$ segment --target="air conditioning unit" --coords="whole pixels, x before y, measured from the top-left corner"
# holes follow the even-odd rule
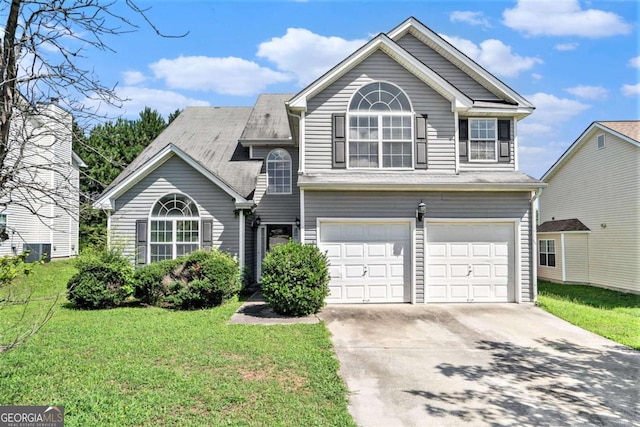
[[[23,243],[23,252],[30,251],[28,257],[26,258],[26,262],[33,262],[41,260],[45,255],[44,261],[48,263],[51,259],[51,251],[52,247],[51,243]]]

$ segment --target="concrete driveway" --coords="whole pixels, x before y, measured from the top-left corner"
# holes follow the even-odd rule
[[[562,426],[640,426],[640,352],[634,351],[569,324],[530,304],[450,304],[446,305],[336,305],[325,307],[319,315],[329,328],[341,367],[340,372],[350,391],[350,411],[359,426],[539,426],[543,425]]]

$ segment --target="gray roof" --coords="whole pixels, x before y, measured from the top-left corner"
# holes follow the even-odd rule
[[[285,102],[292,98],[295,94],[261,94],[257,100],[247,123],[239,139],[241,142],[283,140],[291,140],[291,134]]]
[[[425,171],[414,171],[410,172],[402,171],[343,171],[333,170],[319,173],[308,173],[298,178],[298,186],[303,187],[331,187],[378,188],[400,186],[409,190],[414,189],[423,189],[443,187],[481,187],[489,189],[502,188],[527,189],[536,189],[547,185],[523,173],[514,171],[493,171],[452,173],[448,174]]]
[[[125,179],[170,144],[176,146],[238,193],[246,197],[254,191],[257,177],[263,161],[249,160],[248,149],[238,145],[238,140],[252,111],[252,107],[188,107],[135,159],[122,172],[110,185],[105,191],[105,193]]]
[[[541,233],[548,232],[556,232],[579,231],[590,231],[590,229],[580,221],[574,217],[573,219],[557,220],[547,221],[541,224],[537,228],[537,232]]]

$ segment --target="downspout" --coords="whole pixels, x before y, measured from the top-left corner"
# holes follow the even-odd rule
[[[244,266],[245,252],[245,229],[244,210],[239,208],[239,265],[242,272]]]
[[[292,113],[288,107],[288,103],[285,103],[287,107],[287,112],[288,116],[296,118],[299,120],[299,157],[298,161],[299,165],[298,170],[298,176],[304,175],[305,171],[305,112],[301,111],[299,115]],[[304,197],[304,190],[300,188],[299,211],[300,219],[299,236],[301,244],[305,242],[305,220]]]
[[[532,272],[531,276],[532,278],[532,283],[533,303],[537,302],[538,289],[537,278],[537,262],[538,256],[537,251],[538,247],[537,240],[537,225],[535,203],[542,191],[542,187],[531,192],[530,222],[532,230],[531,235],[532,242],[530,244],[530,249],[531,257],[530,264]]]

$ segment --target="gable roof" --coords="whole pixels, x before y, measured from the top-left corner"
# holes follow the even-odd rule
[[[469,57],[414,17],[410,17],[387,34],[395,41],[397,41],[407,34],[411,34],[419,40],[426,44],[469,75],[480,84],[500,97],[510,101],[524,108],[535,108],[531,103]]]
[[[319,93],[375,52],[381,50],[418,78],[425,82],[437,92],[454,104],[456,109],[468,109],[473,105],[473,101],[466,95],[436,72],[420,61],[392,40],[386,35],[381,33],[315,81],[302,90],[291,99],[288,104],[290,108],[299,109],[306,109],[306,101]]]
[[[293,109],[305,110],[307,100],[319,93],[375,52],[381,50],[452,103],[453,109],[457,111],[478,112],[499,112],[503,110],[522,118],[530,114],[536,108],[524,98],[479,65],[425,26],[412,16],[388,34],[381,33],[297,94],[289,101],[288,106]],[[409,32],[431,47],[484,86],[500,96],[505,102],[492,102],[485,100],[475,101],[433,69],[399,45],[396,41]]]
[[[541,224],[537,228],[537,232],[540,233],[565,232],[590,231],[590,229],[579,220],[576,218],[571,219],[547,221]]]
[[[153,141],[121,173],[107,188],[96,203],[101,209],[110,205],[109,201],[118,197],[149,173],[154,170],[172,156],[177,155],[205,175],[238,200],[242,201],[251,195],[255,188],[255,183],[261,167],[261,161],[249,160],[248,150],[237,143],[252,111],[252,107],[188,107]]]
[[[569,147],[541,178],[542,181],[548,181],[573,155],[589,138],[589,136],[593,130],[598,129],[602,131],[607,132],[620,138],[620,139],[640,148],[640,120],[632,120],[628,121],[594,121]]]
[[[293,139],[289,123],[289,119],[285,105],[286,102],[296,94],[260,94],[255,104],[239,140],[245,147],[254,144],[262,144],[266,143],[277,142],[281,145],[293,144]]]

